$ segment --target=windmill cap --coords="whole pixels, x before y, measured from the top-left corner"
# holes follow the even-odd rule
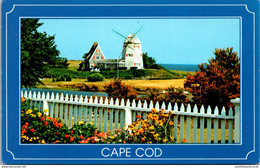
[[[141,44],[141,42],[137,36],[134,36],[134,34],[132,32],[127,38],[125,41],[125,43],[129,43],[128,42]]]

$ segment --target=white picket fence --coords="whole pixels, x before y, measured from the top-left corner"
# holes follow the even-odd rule
[[[20,96],[31,100],[31,105],[42,110],[46,109],[50,110],[48,114],[52,117],[59,117],[65,125],[66,125],[70,128],[79,121],[90,122],[94,124],[100,131],[114,131],[114,129],[121,129],[132,123],[136,119],[136,115],[141,115],[145,120],[147,112],[150,112],[154,108],[158,110],[165,109],[165,114],[172,110],[174,123],[173,134],[179,143],[182,139],[186,139],[188,143],[240,143],[240,102],[239,98],[231,101],[235,106],[235,113],[231,108],[227,110],[224,108],[220,110],[216,107],[213,112],[209,106],[206,110],[203,105],[199,110],[196,104],[192,109],[189,103],[186,109],[182,103],[180,110],[175,102],[174,106],[170,103],[166,106],[163,101],[160,106],[158,101],[154,105],[152,101],[148,105],[147,101],[141,102],[140,99],[137,103],[135,100],[130,103],[130,99],[125,102],[123,98],[120,103],[118,99],[114,100],[112,97],[109,101],[107,97],[99,97],[92,97],[73,95],[67,95],[57,93],[56,96],[52,93],[38,92],[33,92],[22,91]]]

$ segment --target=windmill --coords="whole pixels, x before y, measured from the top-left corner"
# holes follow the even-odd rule
[[[123,49],[119,57],[125,61],[125,68],[126,66],[128,70],[129,69],[132,67],[137,67],[137,69],[143,69],[142,47],[142,43],[136,35],[143,27],[141,27],[134,33],[129,34],[127,37],[114,30],[111,30],[120,36],[124,38]]]

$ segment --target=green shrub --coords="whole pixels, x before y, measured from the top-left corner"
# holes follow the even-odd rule
[[[93,82],[102,81],[104,80],[104,76],[99,73],[95,73],[90,75],[87,77],[87,78],[89,82]]]

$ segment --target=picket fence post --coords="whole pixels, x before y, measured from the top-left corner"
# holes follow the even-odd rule
[[[43,101],[43,110],[48,112],[45,113],[47,114],[45,115],[49,116],[49,111],[48,102],[47,101]]]
[[[240,98],[235,98],[237,99],[232,99],[231,102],[232,103],[235,105],[235,114],[234,118],[235,117],[234,121],[235,127],[235,134],[234,132],[235,136],[235,143],[240,143]]]

